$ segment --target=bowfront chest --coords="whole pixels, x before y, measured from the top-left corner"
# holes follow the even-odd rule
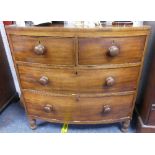
[[[14,26],[10,27],[6,27],[6,29],[11,50],[19,80],[22,93],[21,97],[23,101],[30,123],[32,129],[36,128],[36,119],[40,119],[52,122],[68,123],[73,124],[95,124],[120,122],[122,125],[122,131],[127,131],[132,115],[139,81],[149,32],[149,27],[144,26],[140,27],[109,27],[87,28],[76,28],[52,27],[19,27]]]

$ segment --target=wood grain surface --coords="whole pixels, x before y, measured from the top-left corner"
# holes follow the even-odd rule
[[[136,80],[139,73],[139,67],[130,67],[111,69],[74,69],[70,68],[58,69],[50,69],[34,67],[24,66],[18,66],[20,77],[21,84],[23,89],[42,90],[52,92],[56,92],[61,93],[65,92],[76,93],[105,93],[118,92],[131,91],[136,89]],[[105,80],[109,77],[113,77],[114,81],[115,81],[113,85],[112,86],[108,86]],[[42,85],[39,80],[44,76],[48,78],[48,82],[46,85]]]
[[[67,96],[52,96],[45,95],[42,93],[38,94],[34,93],[29,93],[29,91],[24,91],[24,96],[28,110],[29,115],[37,115],[35,116],[51,119],[55,119],[63,122],[70,121],[68,122],[85,121],[99,121],[106,120],[119,119],[121,118],[130,116],[131,112],[132,103],[133,97],[133,95],[114,96],[108,97],[85,97]],[[103,109],[105,105],[109,105],[111,109],[112,110],[108,113],[104,113],[104,109]],[[50,106],[54,109],[50,112],[46,112],[44,109],[45,106]]]
[[[37,63],[48,64],[46,63],[57,65],[73,65],[75,64],[74,49],[74,39],[72,38],[60,38],[42,37],[20,36],[16,36],[12,35],[11,38],[13,46],[13,53],[15,57],[16,61],[23,61],[33,63]],[[45,49],[46,49],[45,54],[41,55],[37,55],[34,51],[35,45],[36,47],[39,43],[40,44],[44,45]]]
[[[79,64],[86,65],[106,64],[115,64],[128,63],[132,63],[141,61],[142,56],[144,48],[145,42],[146,37],[144,36],[140,37],[127,37],[107,38],[80,38],[79,41]],[[118,55],[113,57],[108,55],[109,48],[114,45],[117,46],[119,49],[119,53]]]

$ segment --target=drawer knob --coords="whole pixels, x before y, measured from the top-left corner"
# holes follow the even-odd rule
[[[115,82],[115,79],[113,77],[110,77],[106,78],[106,85],[109,86],[113,86]]]
[[[48,113],[49,113],[53,111],[53,107],[51,105],[48,105],[44,106],[44,111]]]
[[[108,113],[111,111],[111,107],[109,105],[105,105],[103,108],[103,113],[107,114]]]
[[[119,48],[117,46],[113,45],[110,47],[109,48],[108,55],[112,57],[114,57],[118,55],[119,53]]]
[[[45,46],[41,45],[43,44],[39,44],[34,47],[34,52],[38,55],[43,55],[45,52]]]
[[[49,81],[48,78],[49,77],[43,76],[39,79],[40,84],[45,85],[47,85]]]

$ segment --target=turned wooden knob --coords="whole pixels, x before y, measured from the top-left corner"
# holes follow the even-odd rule
[[[46,49],[44,48],[46,47],[41,44],[39,44],[34,47],[34,52],[38,55],[43,55],[44,54]]]
[[[110,77],[106,78],[106,85],[109,86],[113,86],[115,82],[115,79],[113,77]]]
[[[39,79],[40,84],[45,85],[47,85],[49,81],[48,78],[49,77],[43,76]]]
[[[111,111],[111,107],[109,105],[105,105],[103,108],[103,113],[109,113]]]
[[[119,48],[117,46],[113,45],[110,47],[109,48],[108,55],[112,57],[114,57],[118,55],[119,53]]]
[[[53,107],[51,105],[48,105],[44,106],[44,111],[48,113],[49,113],[53,111]]]

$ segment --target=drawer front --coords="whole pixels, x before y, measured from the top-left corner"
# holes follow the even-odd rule
[[[114,64],[129,63],[133,63],[141,61],[141,58],[143,53],[145,42],[146,37],[144,36],[140,36],[142,37],[131,37],[111,38],[80,38],[79,41],[79,64],[82,65],[88,65],[107,64]]]
[[[16,61],[21,61],[35,63],[49,64],[56,65],[74,65],[75,61],[74,60],[74,39],[72,38],[60,38],[44,37],[40,37],[22,36],[11,36],[12,43],[13,47],[13,53],[15,57]]]
[[[31,115],[41,117],[48,119],[58,120],[63,122],[66,121],[72,122],[77,121],[82,122],[105,121],[109,121],[116,120],[121,118],[130,116],[131,115],[132,105],[133,95],[120,96],[100,97],[79,97],[78,99],[74,96],[58,96],[44,95],[43,93],[39,94],[34,93],[26,91],[24,91],[24,96],[26,103],[28,114]]]
[[[21,83],[23,89],[43,90],[45,91],[56,92],[60,93],[64,91],[74,93],[104,93],[115,92],[132,91],[136,89],[136,85],[137,79],[139,72],[139,67],[127,67],[123,68],[107,69],[80,69],[76,70],[72,69],[49,69],[32,67],[24,66],[18,66]]]

